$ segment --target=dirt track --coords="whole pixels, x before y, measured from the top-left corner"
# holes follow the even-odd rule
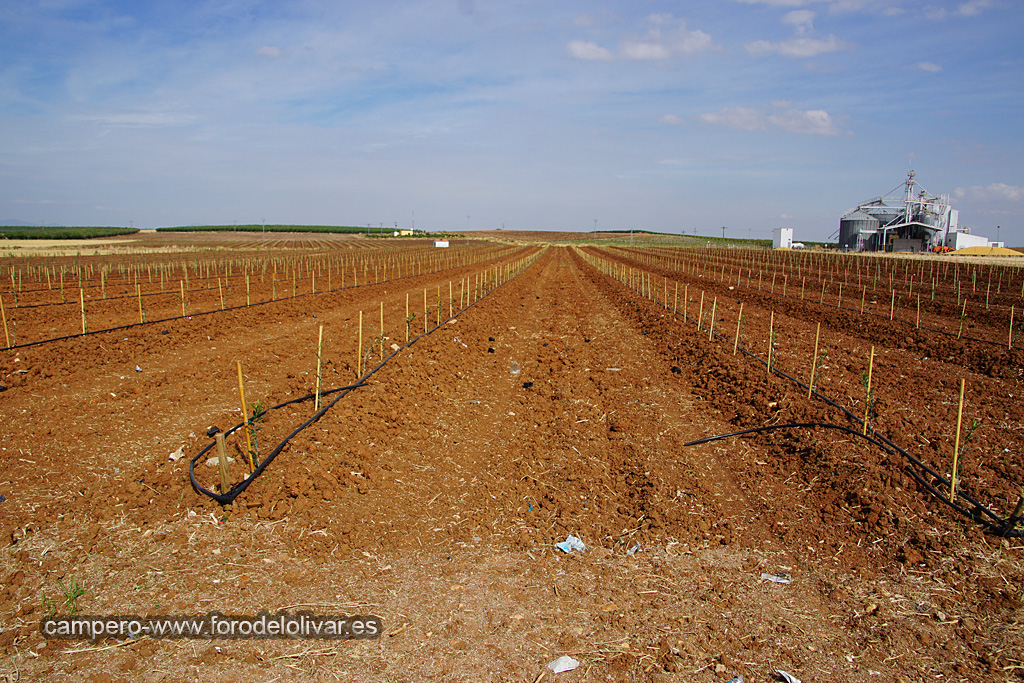
[[[568,248],[551,248],[528,270],[405,351],[298,438],[226,512],[188,487],[185,459],[167,463],[167,455],[181,445],[190,456],[207,443],[206,429],[238,422],[232,361],[246,362],[250,396],[277,403],[309,391],[310,349],[318,323],[333,331],[385,298],[393,321],[405,294],[447,283],[450,273],[303,302],[300,311],[286,302],[186,323],[164,335],[152,329],[54,343],[4,360],[5,374],[33,366],[23,384],[0,393],[3,533],[14,541],[0,553],[7,590],[0,601],[2,674],[39,680],[309,680],[535,680],[558,655],[571,654],[583,664],[557,680],[618,680],[769,681],[780,668],[808,681],[1020,680],[1024,650],[1020,638],[1021,543],[986,537],[919,493],[887,456],[829,432],[777,434],[685,448],[692,439],[774,419],[825,419],[825,409],[731,354],[675,315],[598,272]],[[318,613],[374,613],[383,618],[387,635],[373,642],[144,640],[106,650],[67,653],[88,645],[43,640],[38,631],[41,596],[58,597],[57,579],[87,587],[76,608],[84,614],[240,614],[306,607]],[[313,411],[301,406],[268,417],[266,437],[286,433]],[[328,350],[328,386],[354,378],[345,355]],[[573,532],[589,550],[568,556],[552,547]],[[764,581],[761,573],[793,575],[790,585]],[[214,471],[199,468],[211,486]]]

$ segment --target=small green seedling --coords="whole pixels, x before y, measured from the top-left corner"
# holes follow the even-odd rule
[[[86,593],[86,589],[79,584],[75,579],[71,579],[66,587],[60,579],[57,582],[64,596],[64,606],[68,613],[73,616],[77,614],[77,599]]]
[[[266,408],[263,401],[257,401],[251,404],[251,410],[248,427],[251,439],[252,447],[249,453],[255,467],[261,463],[259,452],[258,435],[262,428],[261,422],[267,413]]]

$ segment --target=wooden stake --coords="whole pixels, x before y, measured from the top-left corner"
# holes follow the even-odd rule
[[[961,377],[960,384],[960,389],[958,413],[956,431],[952,470],[950,481],[950,494],[949,498],[951,502],[956,502],[957,477],[960,439],[965,388],[965,379]]]
[[[317,349],[317,365],[316,378],[315,401],[315,412],[318,412],[320,408],[320,392],[321,384],[322,362],[322,348],[323,326],[322,323],[319,327],[319,331]]]
[[[1014,346],[1014,307],[1011,303],[1010,310],[1010,333],[1007,338],[1007,348],[1012,349]],[[8,323],[4,322],[4,332],[8,331],[7,330],[7,324]],[[10,346],[10,343],[8,342],[7,346]]]
[[[715,324],[716,319],[717,299],[717,295],[714,300],[711,312],[711,321],[709,327],[709,336],[708,338],[710,342],[713,337],[713,331]]]
[[[10,332],[7,331],[7,313],[4,312],[3,307],[3,297],[0,297],[0,317],[3,317],[3,334],[4,338],[7,342],[7,348],[10,348]],[[1012,314],[1010,317],[1010,329],[1011,339],[1013,339],[1014,319]]]
[[[187,315],[185,299],[185,287],[184,282],[180,279],[180,290],[182,313],[182,317],[186,317]]]
[[[410,336],[410,329],[411,323],[409,320],[409,293],[407,292],[405,305],[406,335],[406,344],[408,344]]]
[[[770,378],[771,368],[773,345],[773,331],[774,311],[772,311],[770,316],[768,347],[767,373]]]
[[[86,314],[84,302],[84,290],[80,288],[80,296],[81,314],[82,330],[82,334],[86,334],[87,330],[86,318]]]
[[[251,304],[250,293],[250,280],[249,275],[247,272],[245,276],[246,288],[246,305],[248,308]]]
[[[230,489],[230,480],[228,468],[228,459],[225,440],[223,432],[218,432],[215,436],[218,458],[220,485],[220,494],[226,494]]]
[[[837,308],[842,309],[842,291],[843,283],[841,282],[839,283],[838,300],[838,304]]]
[[[811,399],[813,393],[814,379],[819,345],[820,331],[820,322],[817,322],[816,335],[809,380],[808,385],[808,399]]]
[[[424,333],[428,332],[428,314],[427,291],[426,287],[423,292],[424,319]]]
[[[136,287],[137,295],[139,310],[139,320],[140,324],[145,322],[145,319],[143,307],[143,301],[141,295],[141,290],[140,285],[136,282]]]
[[[874,346],[871,346],[870,352],[868,373],[866,390],[865,407],[865,414],[863,424],[863,434],[867,435],[870,408],[871,404],[871,385],[873,366],[874,350]]]
[[[736,355],[738,347],[738,340],[739,338],[742,319],[743,307],[744,303],[741,303],[737,320],[736,331],[734,340],[734,344],[733,355]]]
[[[957,340],[961,339],[962,334],[963,326],[966,316],[966,312],[967,298],[964,298],[963,303],[962,312],[958,329]]]
[[[674,298],[674,302],[673,311],[678,314],[678,282],[675,282],[674,291],[675,289]]]
[[[239,393],[243,419],[243,428],[246,440],[246,459],[250,475],[255,469],[255,465],[253,458],[251,439],[251,428],[247,404],[245,399],[242,366],[240,361],[236,361],[238,378]]]
[[[384,329],[384,321],[383,300],[380,303],[380,348],[379,359],[382,363],[384,354],[384,342],[385,338]]]
[[[865,285],[862,289],[862,298],[861,302],[860,313],[863,314],[864,312],[865,303],[866,291],[866,287]]]
[[[702,289],[701,295],[699,311],[697,322],[698,329],[700,329],[703,321],[703,312],[704,296],[704,292]]]
[[[918,294],[917,299],[917,304],[916,323],[916,327],[920,330],[920,294]]]
[[[362,343],[363,328],[362,311],[359,311],[358,324],[357,358],[357,379],[362,377]]]

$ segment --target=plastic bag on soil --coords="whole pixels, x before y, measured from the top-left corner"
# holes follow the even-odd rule
[[[548,666],[555,674],[573,670],[579,666],[579,662],[573,658],[568,656],[562,656],[557,659],[549,663]]]
[[[569,535],[566,540],[555,544],[555,547],[568,554],[574,551],[578,551],[582,552],[586,550],[586,547],[582,540],[573,535]]]

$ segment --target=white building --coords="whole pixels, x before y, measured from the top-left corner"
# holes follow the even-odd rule
[[[775,228],[773,231],[773,249],[786,248],[788,249],[793,248],[793,228]]]
[[[971,247],[983,247],[992,246],[991,242],[985,237],[964,232],[951,232],[946,235],[946,246],[950,247],[955,250]]]

